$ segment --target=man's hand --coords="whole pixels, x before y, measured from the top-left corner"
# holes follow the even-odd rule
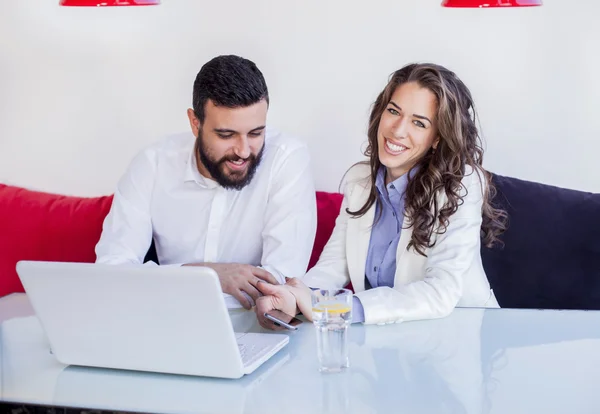
[[[259,291],[256,287],[259,281],[263,281],[275,285],[280,283],[270,273],[263,269],[254,266],[241,264],[196,263],[198,264],[187,264],[183,266],[200,266],[212,268],[217,273],[224,293],[230,294],[234,297],[248,310],[252,308],[252,304],[248,299],[244,292],[256,302],[261,295]]]

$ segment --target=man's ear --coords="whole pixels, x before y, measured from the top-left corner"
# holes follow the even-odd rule
[[[191,129],[195,137],[199,137],[199,132],[201,128],[201,124],[199,120],[196,116],[193,109],[192,108],[188,108],[187,110],[187,114],[190,124]]]

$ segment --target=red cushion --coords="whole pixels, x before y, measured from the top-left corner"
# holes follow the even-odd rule
[[[338,193],[316,192],[317,206],[317,228],[315,240],[310,260],[308,269],[312,268],[317,262],[321,254],[323,249],[330,237],[335,225],[335,221],[340,211],[343,195]]]
[[[16,263],[20,260],[36,260],[82,262],[95,262],[94,248],[100,237],[103,220],[110,208],[112,196],[88,198],[66,196],[33,191],[17,187],[0,184],[0,297],[13,292],[24,292],[15,269]]]
[[[316,192],[317,204],[317,221],[318,221],[315,241],[308,269],[312,268],[317,263],[320,256],[334,229],[336,220],[339,214],[343,199],[343,195],[339,193]],[[354,292],[352,284],[348,282],[347,288]]]

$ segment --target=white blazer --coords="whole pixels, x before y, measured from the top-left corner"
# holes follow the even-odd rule
[[[480,233],[482,221],[482,205],[483,199],[482,182],[478,173],[469,168],[462,182],[466,190],[461,192],[465,201],[450,218],[446,232],[440,235],[434,234],[435,245],[425,250],[427,257],[418,254],[413,248],[406,250],[413,231],[405,217],[396,255],[396,269],[393,288],[381,287],[364,290],[365,268],[375,212],[375,204],[364,216],[357,218],[351,217],[345,210],[358,211],[365,203],[370,193],[370,166],[360,163],[347,173],[344,197],[334,230],[317,263],[302,279],[309,287],[330,288],[344,287],[351,281],[356,295],[363,304],[366,324],[381,324],[423,319],[441,318],[450,314],[455,307],[499,307],[491,289],[483,268],[480,253]],[[447,198],[441,192],[438,196],[439,207],[443,205]]]

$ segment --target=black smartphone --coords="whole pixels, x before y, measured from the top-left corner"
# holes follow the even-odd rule
[[[290,330],[298,330],[297,326],[303,322],[300,319],[278,310],[271,310],[263,315],[268,319],[272,321],[276,324]]]

